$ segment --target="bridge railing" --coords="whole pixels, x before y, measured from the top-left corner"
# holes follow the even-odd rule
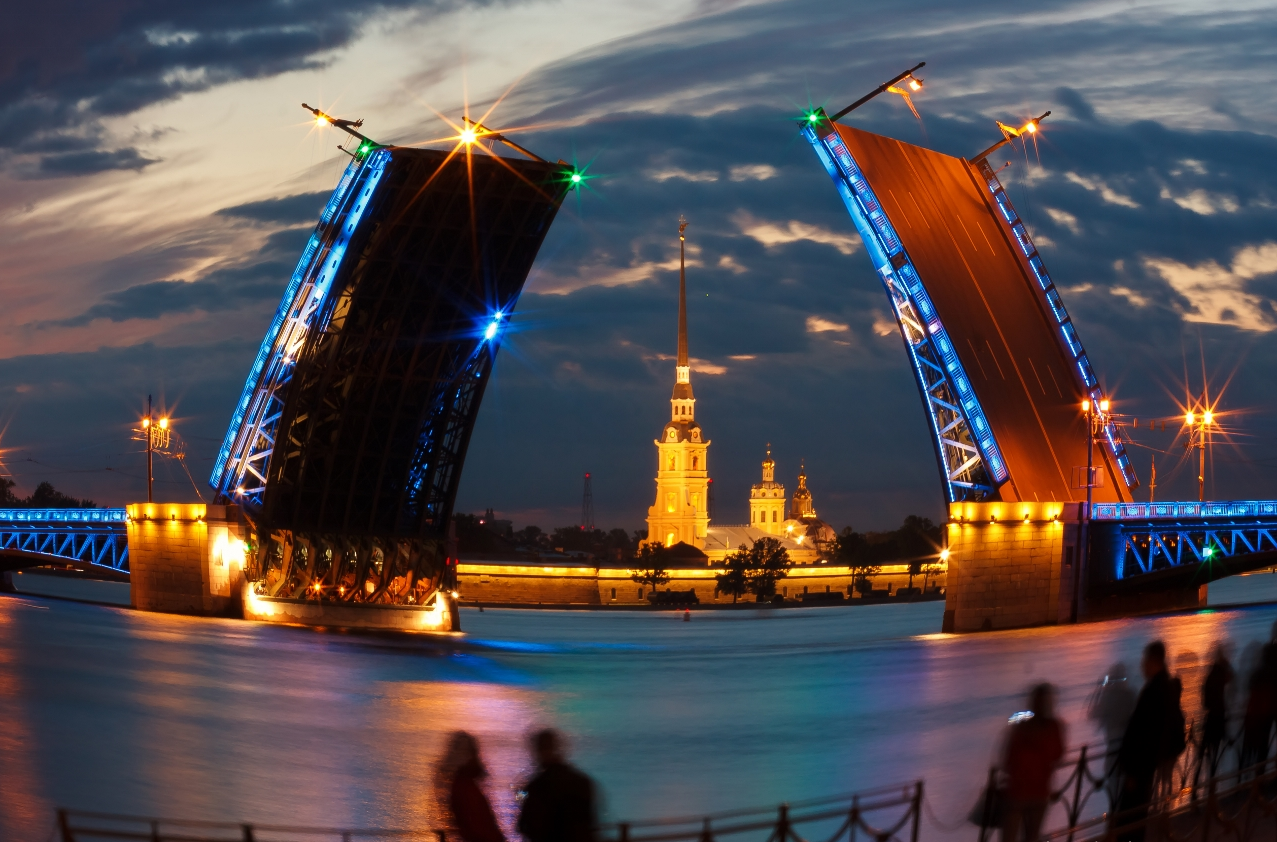
[[[108,509],[0,509],[0,551],[8,551],[34,558],[47,557],[51,561],[72,561],[97,565],[124,572],[128,572],[127,517],[125,508]]]

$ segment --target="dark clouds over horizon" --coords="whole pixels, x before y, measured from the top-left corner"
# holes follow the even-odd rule
[[[1036,158],[1006,151],[994,156],[1017,208],[1029,222],[1094,364],[1127,413],[1148,418],[1174,415],[1186,369],[1200,388],[1201,355],[1216,384],[1230,380],[1223,407],[1236,411],[1237,447],[1217,449],[1213,481],[1221,497],[1277,497],[1268,469],[1277,455],[1276,403],[1268,386],[1277,356],[1277,126],[1263,90],[1250,100],[1211,82],[1239,64],[1259,68],[1277,41],[1277,12],[1118,11],[1098,21],[1064,1],[1008,17],[993,3],[958,11],[930,3],[853,17],[839,4],[805,0],[729,9],[596,48],[533,73],[512,96],[512,106],[535,122],[589,120],[529,134],[525,142],[544,155],[590,161],[591,188],[566,203],[540,255],[497,365],[472,442],[458,503],[461,510],[494,509],[545,528],[576,522],[583,472],[592,472],[599,525],[639,528],[651,499],[655,436],[667,415],[674,337],[676,219],[689,217],[691,347],[699,418],[710,438],[718,520],[740,523],[765,442],[771,441],[787,485],[805,458],[818,512],[838,526],[889,527],[911,512],[941,516],[938,478],[917,393],[884,294],[829,179],[793,126],[794,115],[811,100],[836,108],[920,57],[928,60],[920,126],[894,97],[856,111],[854,124],[953,154],[970,155],[997,138],[988,110],[1009,121],[1053,109]],[[196,477],[202,485],[240,386],[324,193],[287,191],[250,202],[228,203],[188,235],[150,244],[102,266],[97,294],[20,329],[34,331],[200,315],[224,330],[197,340],[0,360],[0,398],[7,466],[29,487],[53,470],[98,470],[100,458],[150,387],[178,403]],[[217,51],[207,86],[301,67],[354,38],[338,15],[333,32],[282,54],[276,65]],[[1193,477],[1167,431],[1138,438],[1159,453],[1159,495],[1192,496]],[[136,491],[113,473],[50,474],[71,493],[120,502]],[[50,76],[49,96],[118,97],[119,76],[93,81],[69,72]],[[143,98],[181,95],[153,86],[172,61],[156,58],[150,81],[134,81]],[[178,255],[208,255],[208,266],[192,277],[173,274]],[[1146,478],[1151,450],[1135,447],[1134,464]],[[1271,71],[1257,68],[1247,87],[1261,88]],[[0,109],[15,83],[0,77]],[[232,29],[232,9],[209,32]],[[1119,94],[1131,98],[1129,110],[1112,107]]]

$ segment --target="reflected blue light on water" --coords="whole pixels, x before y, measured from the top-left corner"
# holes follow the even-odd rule
[[[610,818],[630,819],[758,806],[924,778],[935,817],[960,829],[951,834],[924,823],[924,839],[971,839],[961,820],[976,797],[1007,716],[1023,708],[1025,690],[1039,679],[1055,681],[1071,744],[1096,739],[1084,712],[1092,690],[1114,662],[1124,661],[1135,676],[1139,650],[1153,636],[1166,640],[1175,670],[1185,679],[1186,714],[1195,716],[1200,679],[1214,641],[1229,637],[1241,653],[1248,642],[1268,638],[1277,607],[1268,605],[1056,628],[957,637],[938,634],[942,604],[694,612],[689,623],[674,613],[464,610],[469,639],[443,641],[327,632],[171,616],[24,597],[0,599],[0,790],[0,839],[48,839],[55,805],[151,815],[336,826],[428,826],[439,818],[432,768],[448,732],[461,727],[479,736],[493,774],[490,790],[503,822],[513,821],[513,790],[531,770],[523,741],[532,729],[552,724],[571,735],[573,756],[601,784]],[[1212,604],[1277,597],[1277,576],[1259,574],[1212,584]]]

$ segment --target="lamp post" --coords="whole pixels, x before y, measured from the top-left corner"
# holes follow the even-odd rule
[[[1077,560],[1074,569],[1073,619],[1075,623],[1079,618],[1081,601],[1082,569],[1084,561],[1089,559],[1089,527],[1095,483],[1094,452],[1094,443],[1098,425],[1104,424],[1109,408],[1109,402],[1106,398],[1096,402],[1089,399],[1084,399],[1081,407],[1086,416],[1087,440],[1087,462],[1085,482],[1086,490],[1086,502],[1085,511],[1082,521],[1082,532]]]
[[[1199,451],[1199,472],[1198,476],[1199,496],[1199,502],[1204,502],[1204,484],[1205,450],[1209,429],[1213,422],[1213,412],[1208,408],[1199,413],[1189,410],[1185,415],[1185,424],[1189,431],[1189,439],[1185,449],[1190,450],[1196,447]]]
[[[156,421],[153,414],[152,403],[152,397],[148,394],[148,402],[147,415],[141,420],[141,430],[135,430],[134,439],[142,438],[146,441],[148,503],[153,502],[153,455],[156,450],[166,451],[170,443],[169,418],[165,416]]]

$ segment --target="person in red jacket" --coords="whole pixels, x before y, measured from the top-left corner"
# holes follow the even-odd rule
[[[437,772],[437,786],[446,797],[453,826],[462,842],[505,842],[505,838],[498,824],[482,785],[488,774],[482,761],[478,741],[470,734],[462,730],[450,734],[444,757]]]
[[[1036,842],[1040,837],[1042,824],[1050,800],[1053,771],[1065,751],[1065,726],[1054,714],[1055,691],[1052,685],[1045,683],[1033,687],[1028,700],[1028,710],[1016,715],[1008,735],[1003,765],[1006,785],[1006,802],[1003,827],[1003,842]]]

